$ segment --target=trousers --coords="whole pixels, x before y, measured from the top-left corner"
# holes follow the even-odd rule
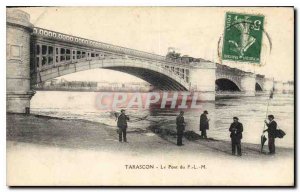
[[[178,146],[182,145],[183,131],[184,130],[177,130],[177,145],[180,145]]]
[[[275,138],[271,137],[268,138],[268,142],[269,152],[272,154],[276,153],[275,152]]]
[[[201,130],[201,137],[203,138],[207,138],[207,134],[206,129],[202,129],[204,130]]]
[[[235,155],[236,153],[236,148],[237,150],[238,155],[242,156],[240,155],[242,155],[241,146],[241,140],[239,139],[231,139],[232,145],[232,154]]]
[[[126,142],[127,142],[126,134],[127,128],[119,128],[118,132],[119,134],[119,141],[122,142],[122,138],[123,136],[123,141]]]

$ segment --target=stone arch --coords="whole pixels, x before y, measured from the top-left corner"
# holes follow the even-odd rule
[[[257,82],[255,84],[255,91],[263,91],[263,89],[261,85]]]
[[[215,85],[216,83],[216,91],[241,91],[241,90],[237,83],[231,80],[232,79],[223,78],[219,78],[218,80],[217,78]]]

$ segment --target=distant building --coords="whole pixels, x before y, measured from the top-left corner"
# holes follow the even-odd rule
[[[149,83],[143,82],[134,82],[122,83],[110,82],[102,81],[104,82],[86,81],[68,81],[64,79],[53,79],[37,85],[36,84],[35,89],[44,90],[52,90],[73,91],[122,91],[126,92],[127,91],[148,92],[153,89]]]

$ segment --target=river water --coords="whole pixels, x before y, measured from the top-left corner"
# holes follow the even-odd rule
[[[228,129],[232,121],[232,117],[237,116],[244,127],[243,138],[242,142],[256,143],[260,143],[260,137],[264,126],[263,122],[266,116],[268,98],[267,94],[253,97],[237,97],[218,99],[214,102],[202,102],[199,109],[185,110],[185,119],[187,123],[186,130],[192,130],[199,134],[199,118],[204,109],[209,111],[208,116],[210,120],[210,128],[208,131],[208,137],[224,140],[230,140]],[[76,92],[54,91],[37,91],[31,102],[31,113],[35,114],[44,115],[69,119],[83,119],[101,123],[115,128],[116,124],[115,117],[112,110],[99,110],[95,103],[98,93],[94,92]],[[282,139],[276,139],[276,146],[294,147],[294,98],[292,94],[274,94],[274,98],[270,100],[268,109],[269,113],[274,115],[280,129],[286,131],[286,136]],[[129,131],[139,129],[144,130],[153,125],[168,129],[176,130],[175,120],[179,110],[161,109],[153,107],[149,110],[133,108],[126,109],[126,113],[131,116],[132,122],[129,122]],[[132,116],[142,117],[146,117],[147,120],[138,121]]]

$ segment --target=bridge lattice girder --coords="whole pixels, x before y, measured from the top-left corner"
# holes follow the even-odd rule
[[[162,89],[173,90],[187,90],[191,89],[190,77],[189,76],[191,68],[189,64],[169,60],[163,56],[136,50],[108,44],[65,34],[45,29],[35,27],[31,36],[31,84],[35,84],[64,75],[90,69],[103,68],[120,71],[131,74],[143,79],[156,86]],[[240,90],[243,90],[241,81],[243,77],[247,72],[234,68],[223,65],[217,64],[216,75],[216,80],[222,78],[227,79],[235,83]],[[262,82],[257,82],[262,86]]]
[[[64,75],[90,69],[101,68],[116,70],[135,75],[155,85],[160,86],[160,88],[176,90],[189,90],[189,72],[190,68],[187,64],[170,61],[166,57],[145,52],[99,42],[68,35],[61,33],[39,28],[34,28],[31,43],[31,73],[32,79],[31,84],[35,84]]]

